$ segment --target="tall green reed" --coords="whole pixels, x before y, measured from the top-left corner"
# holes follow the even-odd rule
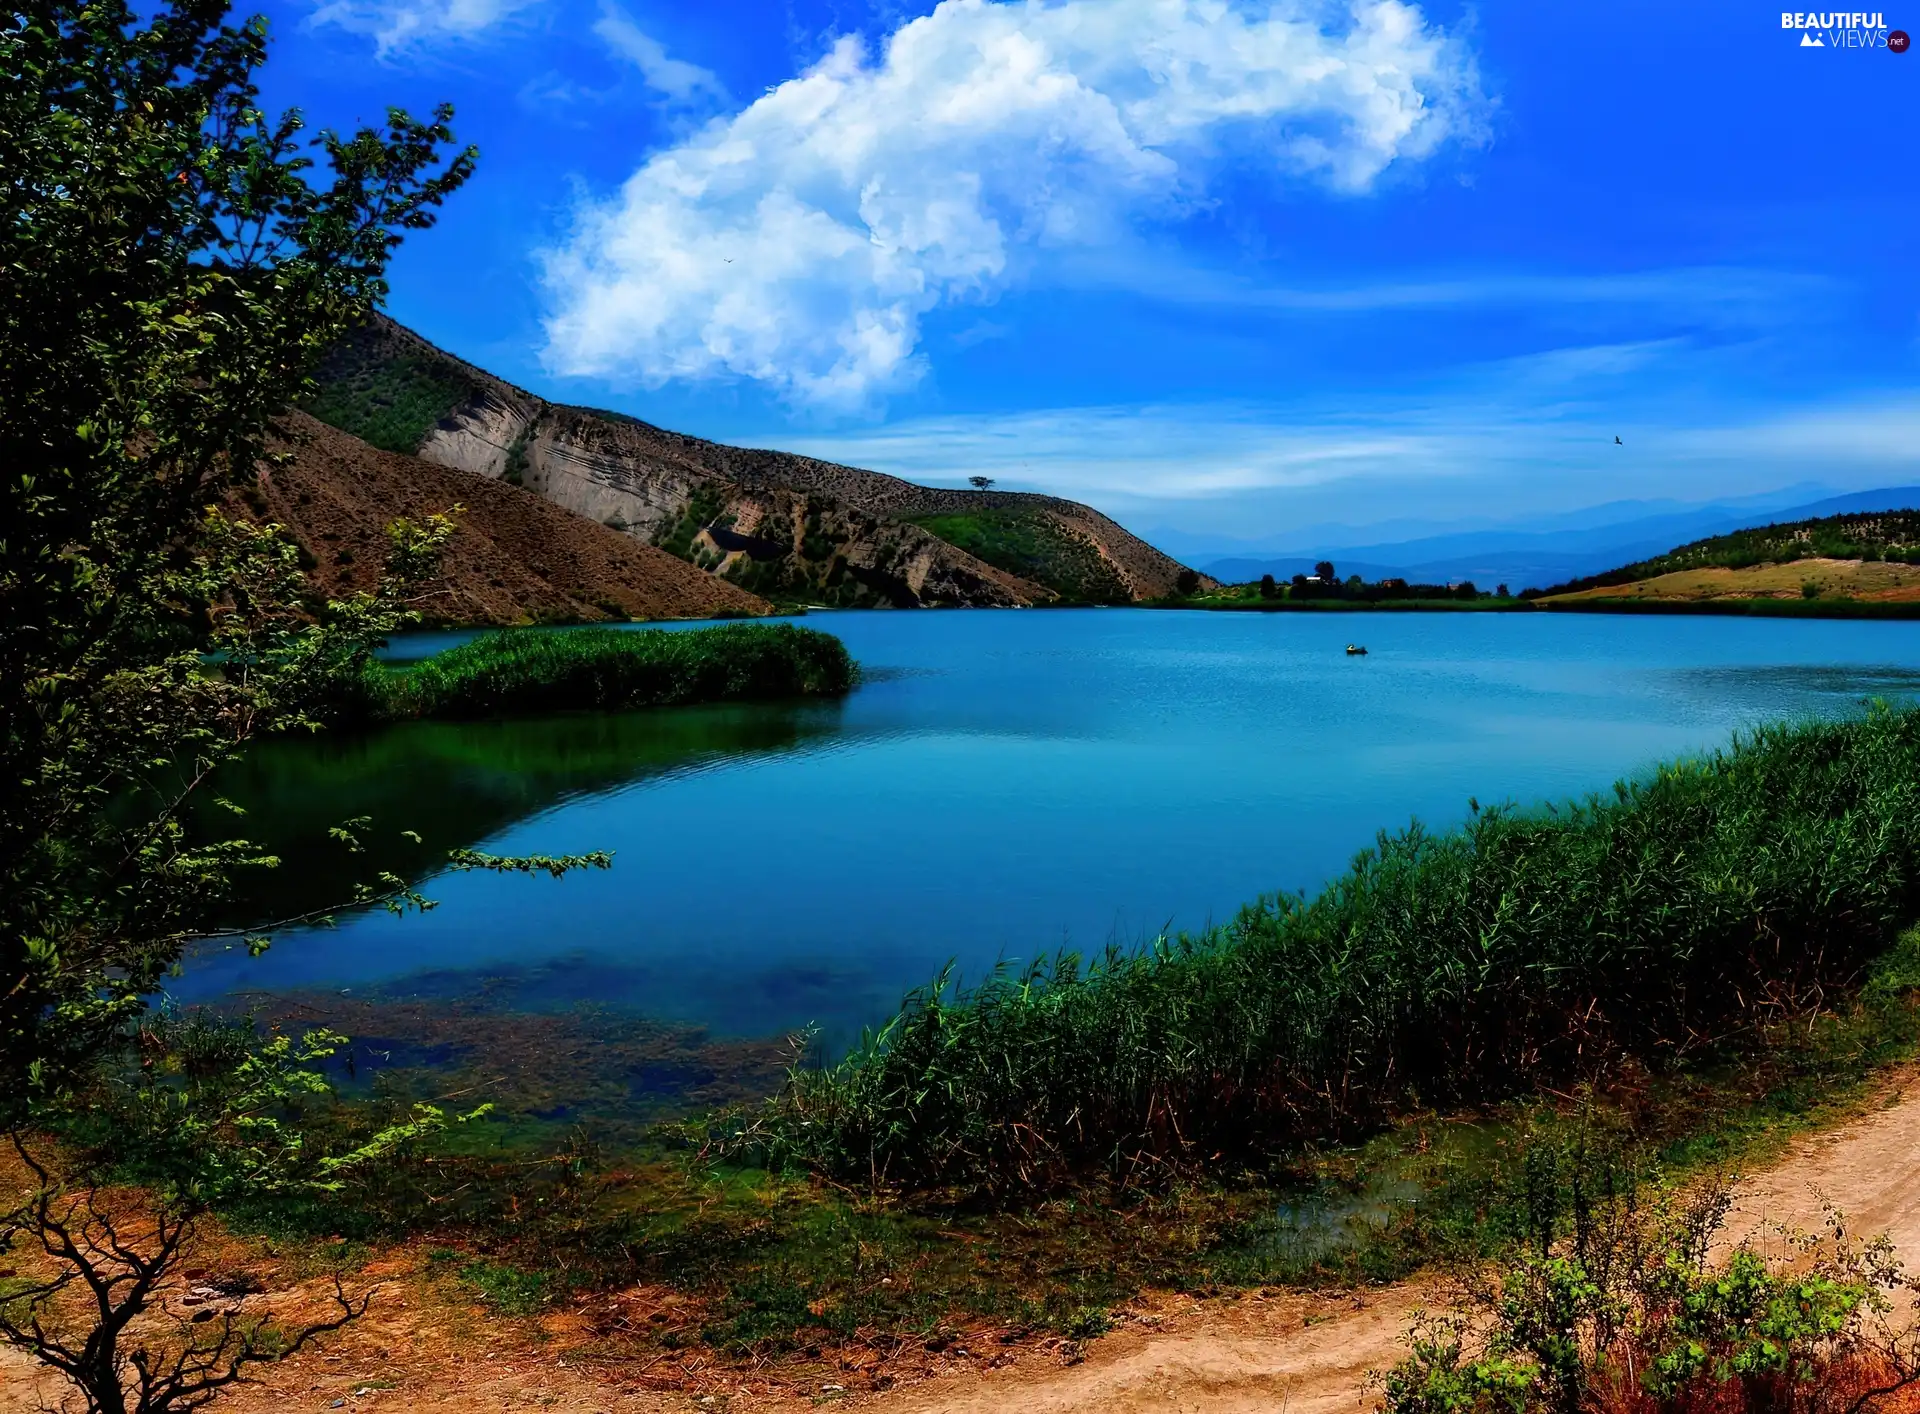
[[[1257,1161],[1290,1144],[1348,1133],[1409,1105],[1476,1103],[1600,1074],[1624,1057],[1680,1058],[1770,1016],[1803,1010],[1858,982],[1867,963],[1920,908],[1920,714],[1877,707],[1859,721],[1760,728],[1706,758],[1666,765],[1601,797],[1562,807],[1478,809],[1459,831],[1385,833],[1319,896],[1262,899],[1222,928],[1084,959],[1069,954],[960,992],[945,975],[834,1067],[795,1071],[785,1094],[750,1134],[771,1156],[882,1184],[988,1190],[1036,1187],[1094,1171],[1124,1178],[1167,1165]]]
[[[392,676],[385,687],[386,715],[398,717],[471,717],[573,709],[614,709],[843,693],[853,685],[857,669],[840,640],[832,635],[788,624],[732,624],[678,631],[586,629],[559,631],[509,630],[480,637]]]

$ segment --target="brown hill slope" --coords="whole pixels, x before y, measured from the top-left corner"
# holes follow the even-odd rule
[[[288,437],[274,448],[289,459],[263,470],[258,487],[245,497],[247,512],[284,525],[313,560],[308,575],[322,591],[334,594],[373,586],[386,554],[385,527],[398,516],[421,517],[460,504],[466,508],[442,562],[444,573],[427,588],[422,611],[432,621],[471,624],[763,614],[771,608],[765,601],[667,554],[508,484],[378,449],[300,412],[287,418]]]
[[[445,353],[384,318],[365,328],[329,356],[315,415],[390,449],[517,484],[740,585],[784,599],[845,605],[1030,604],[1059,600],[1137,601],[1172,593],[1185,568],[1089,507],[1045,495],[944,490],[798,455],[725,446],[661,429],[622,415],[552,404]]]

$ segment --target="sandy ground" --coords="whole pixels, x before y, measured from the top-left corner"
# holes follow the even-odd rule
[[[1830,1202],[1845,1215],[1853,1232],[1862,1236],[1887,1234],[1909,1268],[1920,1272],[1920,1079],[1911,1078],[1889,1094],[1880,1108],[1836,1129],[1798,1140],[1784,1163],[1743,1183],[1740,1202],[1727,1227],[1737,1237],[1744,1223],[1754,1228],[1770,1222],[1805,1228],[1819,1227],[1825,1202]]]
[[[708,1365],[691,1355],[685,1368],[596,1360],[581,1351],[586,1333],[577,1316],[550,1321],[544,1331],[489,1320],[478,1310],[452,1304],[406,1260],[369,1273],[387,1283],[366,1320],[215,1402],[215,1414],[277,1414],[291,1410],[430,1410],[466,1414],[533,1409],[634,1414],[798,1410],[831,1405],[896,1414],[1292,1414],[1368,1408],[1365,1375],[1397,1357],[1400,1334],[1424,1290],[1415,1284],[1355,1295],[1250,1294],[1213,1300],[1149,1296],[1126,1312],[1113,1333],[1087,1346],[1003,1346],[985,1331],[950,1349],[801,1384]],[[1888,1233],[1911,1267],[1920,1264],[1920,1080],[1911,1076],[1890,1089],[1882,1105],[1833,1130],[1797,1141],[1777,1167],[1746,1182],[1729,1231],[1737,1235],[1776,1223],[1815,1228],[1829,1202],[1844,1212],[1854,1233]],[[26,1414],[55,1391],[32,1380],[28,1367],[0,1356],[0,1414]]]
[[[1786,564],[1755,566],[1738,570],[1719,567],[1680,571],[1626,584],[1600,587],[1554,597],[1546,603],[1623,598],[1683,601],[1696,601],[1726,598],[1801,598],[1803,584],[1814,583],[1825,596],[1850,596],[1858,600],[1891,602],[1920,599],[1920,567],[1894,563],[1811,558]]]

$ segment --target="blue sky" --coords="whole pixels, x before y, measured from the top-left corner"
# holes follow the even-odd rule
[[[443,346],[552,397],[610,407],[709,438],[802,450],[938,483],[977,473],[1094,502],[1136,528],[1280,545],[1308,524],[1505,521],[1622,499],[1706,500],[1810,483],[1837,491],[1920,481],[1920,184],[1913,179],[1920,57],[1834,41],[1816,49],[1760,4],[1261,0],[700,0],[274,0],[266,98],[330,125],[451,99],[461,135],[483,149],[479,175],[396,263],[391,312]],[[1885,20],[1920,31],[1920,0]]]

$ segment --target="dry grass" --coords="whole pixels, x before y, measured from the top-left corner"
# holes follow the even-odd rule
[[[1605,586],[1544,598],[1543,604],[1629,599],[1674,602],[1700,602],[1725,599],[1802,599],[1806,584],[1817,586],[1820,597],[1889,602],[1920,601],[1920,566],[1884,561],[1809,559],[1783,564],[1768,564],[1736,569],[1712,567],[1679,571],[1627,584]]]

